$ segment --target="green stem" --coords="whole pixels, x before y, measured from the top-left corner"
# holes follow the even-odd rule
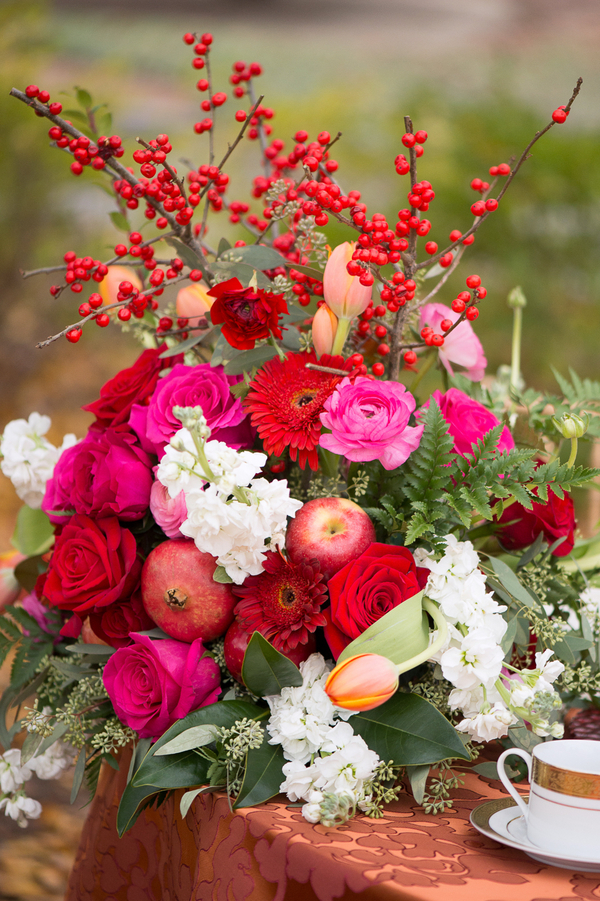
[[[347,337],[350,325],[350,320],[343,319],[339,319],[337,328],[332,347],[332,355],[341,354]]]
[[[209,465],[204,448],[204,441],[199,437],[194,429],[189,432],[192,436],[196,450],[198,459],[207,478],[211,482],[215,482],[216,478]]]
[[[416,388],[425,375],[432,367],[437,357],[437,353],[431,352],[425,356],[422,366],[416,375],[410,387],[410,391],[413,395]]]
[[[578,438],[574,436],[571,440],[571,450],[569,458],[567,462],[568,469],[569,468],[573,467],[577,456],[578,446]]]
[[[516,392],[519,380],[520,374],[521,336],[522,338],[522,307],[516,306],[513,311],[513,329],[512,342],[510,383],[509,388],[511,394]],[[512,401],[511,410],[513,413],[516,408],[516,403]]]

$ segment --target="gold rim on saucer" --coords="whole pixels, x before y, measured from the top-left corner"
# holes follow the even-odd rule
[[[600,775],[577,772],[552,765],[540,760],[534,756],[533,761],[532,782],[545,789],[570,796],[596,800],[600,800]]]

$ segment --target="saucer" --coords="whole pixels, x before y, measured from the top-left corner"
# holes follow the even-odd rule
[[[504,845],[520,850],[541,863],[557,867],[584,872],[600,872],[600,855],[594,858],[571,855],[567,856],[556,852],[546,851],[532,843],[527,837],[525,820],[512,798],[503,798],[486,802],[474,809],[470,817],[471,824],[481,833]]]

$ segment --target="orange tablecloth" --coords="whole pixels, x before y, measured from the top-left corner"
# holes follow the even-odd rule
[[[277,802],[230,813],[226,797],[215,795],[198,796],[183,822],[179,814],[179,792],[157,809],[146,810],[122,840],[117,837],[115,826],[116,811],[127,768],[124,761],[120,774],[106,767],[88,816],[65,901],[275,901],[349,901],[358,897],[363,901],[553,901],[600,901],[600,874],[582,873],[546,866],[479,834],[469,823],[469,812],[484,800],[506,796],[499,784],[467,771],[464,787],[455,792],[454,808],[443,816],[425,815],[408,794],[391,806],[380,821],[359,816],[337,829],[309,825],[298,810]]]

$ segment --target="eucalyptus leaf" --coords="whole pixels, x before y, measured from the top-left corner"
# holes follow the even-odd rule
[[[410,766],[433,764],[445,759],[452,758],[470,759],[456,730],[435,707],[419,695],[398,692],[380,707],[351,716],[349,721],[355,733],[361,735],[371,750],[375,751],[383,761],[393,761],[395,765]]]
[[[67,645],[65,649],[70,653],[85,654],[92,656],[105,657],[109,657],[115,653],[116,649],[106,645],[82,643],[75,643],[77,644]]]
[[[78,756],[74,771],[72,787],[70,799],[70,803],[73,804],[77,798],[83,782],[85,772],[86,758],[86,749],[84,745]]]
[[[422,804],[425,792],[427,778],[431,769],[430,765],[426,764],[425,765],[409,766],[406,769],[410,783],[412,792],[416,802]]]
[[[199,794],[213,792],[216,790],[214,786],[204,786],[187,792],[182,797],[180,801],[180,809],[181,817],[185,818],[193,802]]]
[[[178,257],[191,269],[199,269],[208,280],[212,282],[212,275],[203,255],[200,256],[186,244],[174,237],[170,237],[165,239],[168,244],[175,249]]]
[[[226,571],[225,567],[218,565],[215,569],[213,576],[213,581],[222,584],[229,584],[233,583],[233,580]]]
[[[271,280],[258,269],[241,262],[231,262],[219,260],[213,264],[213,271],[223,273],[228,279],[235,278],[241,283],[243,287],[248,287],[255,275],[256,277],[256,287],[263,289],[269,289],[273,286]]]
[[[501,642],[502,651],[505,657],[511,652],[517,634],[518,620],[515,615],[508,623],[506,632]]]
[[[26,591],[30,592],[34,590],[38,578],[47,568],[47,564],[41,555],[38,555],[29,557],[17,564],[14,570],[14,575],[18,582]]]
[[[262,697],[269,695],[280,694],[283,687],[294,686],[301,686],[303,681],[301,673],[292,661],[277,650],[259,632],[255,630],[246,649],[242,666],[242,679],[247,688],[252,694]]]
[[[214,741],[218,734],[218,728],[211,724],[192,727],[180,734],[164,745],[155,752],[155,756],[167,756],[172,754],[190,750],[209,744]]]
[[[37,756],[39,756],[44,753],[56,741],[60,739],[69,729],[69,724],[60,722],[62,723],[57,723],[52,732],[48,737],[44,739],[38,749]]]
[[[159,355],[159,359],[164,359],[179,355],[191,349],[201,342],[204,336],[201,334],[199,335],[193,335],[169,348],[164,351]]]
[[[272,346],[267,344],[263,344],[250,350],[247,350],[225,364],[224,371],[227,375],[236,375],[248,372],[255,366],[259,366],[263,363],[278,356],[277,350]]]
[[[489,557],[489,564],[500,582],[509,594],[516,599],[530,608],[539,608],[539,605],[528,590],[520,581],[514,571],[503,561],[496,557]]]
[[[28,732],[21,749],[21,765],[25,764],[34,757],[36,753],[43,741],[43,737],[41,734],[33,732]]]
[[[572,665],[579,661],[581,651],[589,649],[593,645],[593,641],[567,632],[562,639],[555,644],[553,649],[557,657]]]
[[[54,539],[54,528],[45,512],[40,509],[34,509],[24,504],[18,512],[16,526],[11,540],[14,546],[23,554],[27,556],[37,556],[45,553],[52,546]]]
[[[544,740],[527,729],[523,724],[509,727],[508,733],[508,737],[514,746],[522,749],[530,753],[535,746]]]
[[[289,349],[293,351],[299,351],[301,344],[301,339],[300,334],[296,328],[289,328],[283,332],[282,343],[286,349]]]
[[[282,766],[286,763],[281,745],[272,745],[268,743],[269,736],[266,730],[261,745],[258,749],[252,749],[248,751],[245,774],[240,792],[233,808],[256,806],[279,794],[281,784],[283,780]]]
[[[163,640],[172,640],[172,637],[170,636],[157,626],[155,628],[137,633],[154,639]]]
[[[254,244],[242,247],[234,247],[219,255],[220,261],[236,262],[241,262],[257,270],[263,271],[273,269],[282,266],[289,266],[289,262],[276,251],[273,249],[260,244]]]
[[[293,269],[307,275],[313,279],[321,281],[323,280],[324,272],[318,269],[304,265],[300,265],[296,263],[291,263],[285,259],[284,264],[287,268]]]
[[[221,257],[224,253],[230,249],[232,245],[230,243],[225,237],[222,237],[219,242],[217,253],[217,257]]]

